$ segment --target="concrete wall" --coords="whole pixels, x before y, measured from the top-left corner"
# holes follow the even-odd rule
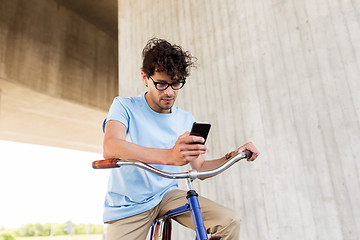
[[[140,79],[141,51],[147,40],[153,36],[165,38],[184,47],[198,57],[198,68],[193,70],[188,82],[179,95],[178,106],[190,111],[201,121],[210,121],[213,125],[208,144],[210,149],[207,158],[218,157],[247,141],[253,141],[263,153],[255,163],[241,162],[221,176],[195,184],[200,193],[236,210],[242,218],[241,239],[360,239],[360,185],[358,156],[360,152],[360,13],[360,2],[343,0],[320,1],[281,1],[236,0],[169,1],[165,0],[153,1],[119,0],[119,89],[122,96],[138,95],[146,90]],[[181,229],[181,235],[177,239],[191,239],[192,233]]]
[[[48,1],[36,0],[0,0],[0,138],[9,140],[51,145],[100,152],[102,148],[101,122],[113,99],[117,94],[118,85],[117,80],[117,40],[53,0]]]

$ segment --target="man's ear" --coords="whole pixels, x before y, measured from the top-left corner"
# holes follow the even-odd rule
[[[143,71],[141,71],[141,76],[143,81],[146,86],[147,88],[148,86],[148,79],[146,73]]]

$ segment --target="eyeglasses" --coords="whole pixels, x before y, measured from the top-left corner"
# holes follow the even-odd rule
[[[173,90],[178,90],[182,88],[185,84],[186,83],[185,79],[180,81],[176,81],[176,82],[170,84],[170,83],[165,82],[161,81],[162,82],[156,82],[152,79],[150,75],[148,75],[148,78],[150,78],[155,86],[156,89],[160,91],[166,90],[170,85]]]

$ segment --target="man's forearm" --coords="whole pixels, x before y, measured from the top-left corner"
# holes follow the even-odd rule
[[[169,149],[161,149],[149,148],[145,147],[129,142],[125,140],[117,139],[114,138],[104,141],[103,148],[103,157],[106,159],[114,159],[112,158],[127,160],[144,162],[150,164],[168,164],[167,162],[169,154]]]
[[[202,156],[201,156],[195,162],[191,163],[191,165],[194,170],[201,171],[206,171],[214,169],[220,166],[226,162],[228,160],[224,157],[218,159],[210,160],[204,160]],[[205,178],[200,178],[200,180],[203,180],[210,177],[203,177]]]
[[[210,160],[206,160],[202,157],[204,156],[199,156],[199,158],[195,161],[191,163],[192,170],[193,169],[199,171],[206,171],[214,169],[220,166],[226,162],[228,160],[224,157],[218,159]]]

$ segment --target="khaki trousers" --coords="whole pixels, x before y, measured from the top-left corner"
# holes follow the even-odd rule
[[[107,240],[145,240],[149,230],[154,220],[162,216],[168,211],[177,207],[183,206],[187,202],[186,195],[186,191],[176,189],[167,193],[156,207],[140,214],[111,222],[108,226],[107,231]],[[234,211],[212,201],[203,197],[199,196],[199,200],[202,214],[207,232],[213,236],[221,236],[221,240],[239,240],[240,220]],[[194,230],[193,220],[190,212],[174,217],[174,219],[179,223]]]

